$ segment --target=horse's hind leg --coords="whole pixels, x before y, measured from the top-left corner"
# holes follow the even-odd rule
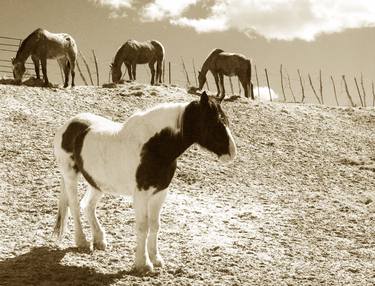
[[[219,78],[218,73],[214,72],[216,73],[213,73],[214,78],[217,89],[217,97],[219,97],[220,93]]]
[[[223,74],[221,73],[219,73],[220,84],[221,88],[221,93],[220,102],[223,101],[223,100],[225,96],[224,78]]]
[[[64,87],[65,89],[68,85],[69,81],[70,65],[68,60],[64,59],[59,59],[58,62],[61,68],[63,69],[64,73]]]
[[[132,80],[132,73],[131,64],[125,63],[125,65],[127,69],[129,77],[129,80]]]
[[[40,69],[39,58],[33,55],[32,54],[31,58],[34,64],[34,66],[37,80],[38,79],[40,79]]]
[[[133,78],[131,79],[135,81],[136,79],[136,63],[134,63],[131,65],[132,72],[132,76]]]
[[[102,192],[92,187],[90,187],[86,194],[81,202],[81,206],[84,210],[89,222],[91,229],[93,237],[93,248],[101,250],[105,250],[107,244],[105,236],[105,232],[102,228],[97,218],[96,213],[96,206],[97,204],[103,196]]]
[[[162,65],[163,61],[158,61],[157,63],[156,78],[156,82],[160,84],[162,83]]]
[[[72,76],[71,86],[74,87],[75,85],[75,67],[76,57],[74,56],[75,57],[70,57],[68,61],[68,65],[70,66],[71,78]]]
[[[155,62],[151,62],[150,61],[149,66],[151,73],[151,85],[154,85],[155,81],[155,68],[154,66]]]
[[[70,210],[72,216],[74,221],[75,235],[75,242],[77,247],[88,248],[89,246],[89,242],[87,242],[85,235],[83,232],[80,216],[80,211],[78,197],[77,188],[78,178],[78,174],[72,166],[73,162],[70,163],[65,169],[63,173],[65,185],[65,190],[67,197]]]
[[[42,71],[45,83],[45,86],[48,86],[49,85],[49,81],[47,75],[47,60],[46,58],[42,58],[41,61]]]
[[[159,253],[158,248],[158,235],[160,224],[160,213],[162,205],[165,200],[166,195],[168,190],[163,190],[155,194],[150,198],[149,205],[149,236],[147,241],[147,245],[149,256],[151,261],[155,267],[162,267],[164,263],[162,258]]]

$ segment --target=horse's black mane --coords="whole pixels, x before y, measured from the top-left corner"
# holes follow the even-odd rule
[[[26,46],[27,42],[32,38],[33,38],[35,34],[39,33],[44,29],[39,28],[37,29],[30,34],[22,41],[20,46],[17,52],[16,57],[18,57],[21,52],[22,54],[22,52]]]

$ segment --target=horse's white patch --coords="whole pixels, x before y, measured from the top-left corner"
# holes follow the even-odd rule
[[[237,153],[237,148],[233,137],[230,130],[226,126],[226,130],[229,138],[229,154],[225,154],[219,157],[219,160],[222,162],[226,163],[231,161],[234,160],[235,157]]]

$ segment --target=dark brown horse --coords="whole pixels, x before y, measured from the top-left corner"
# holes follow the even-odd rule
[[[63,33],[52,33],[39,28],[33,32],[22,42],[15,58],[12,59],[14,77],[17,82],[21,82],[23,75],[25,72],[25,62],[30,55],[34,64],[36,75],[39,80],[40,76],[40,71],[39,73],[40,62],[42,66],[42,71],[46,86],[50,85],[47,75],[47,59],[56,59],[64,71],[65,79],[64,87],[68,87],[69,78],[69,74],[71,71],[72,79],[72,86],[74,86],[74,82],[75,72],[74,72],[77,55],[77,47],[75,41],[70,35]]]
[[[225,52],[221,49],[214,49],[209,55],[202,66],[201,71],[199,71],[198,79],[199,81],[199,89],[202,89],[206,81],[206,74],[210,70],[214,77],[217,89],[217,97],[221,92],[220,102],[225,98],[225,92],[223,76],[237,76],[239,79],[244,90],[245,96],[254,99],[253,89],[253,85],[251,81],[251,61],[243,55],[234,53],[229,53]]]
[[[148,63],[149,67],[151,71],[151,84],[157,83],[161,83],[162,69],[162,65],[164,58],[165,53],[164,48],[160,42],[154,40],[143,42],[139,42],[135,40],[128,40],[120,47],[115,56],[114,62],[110,65],[112,74],[112,81],[117,84],[120,80],[122,75],[121,68],[123,62],[127,68],[130,80],[136,80],[136,64],[144,64]],[[157,65],[156,72],[156,80],[155,77],[155,69],[154,65],[156,61]]]

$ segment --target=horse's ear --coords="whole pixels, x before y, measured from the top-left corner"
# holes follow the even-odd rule
[[[202,95],[201,93],[200,103],[203,104],[207,104],[208,102],[208,96],[206,92],[207,91],[203,91]]]
[[[13,56],[11,59],[11,62],[14,66],[15,59]]]
[[[109,66],[111,70],[113,67],[113,63],[110,63]]]

